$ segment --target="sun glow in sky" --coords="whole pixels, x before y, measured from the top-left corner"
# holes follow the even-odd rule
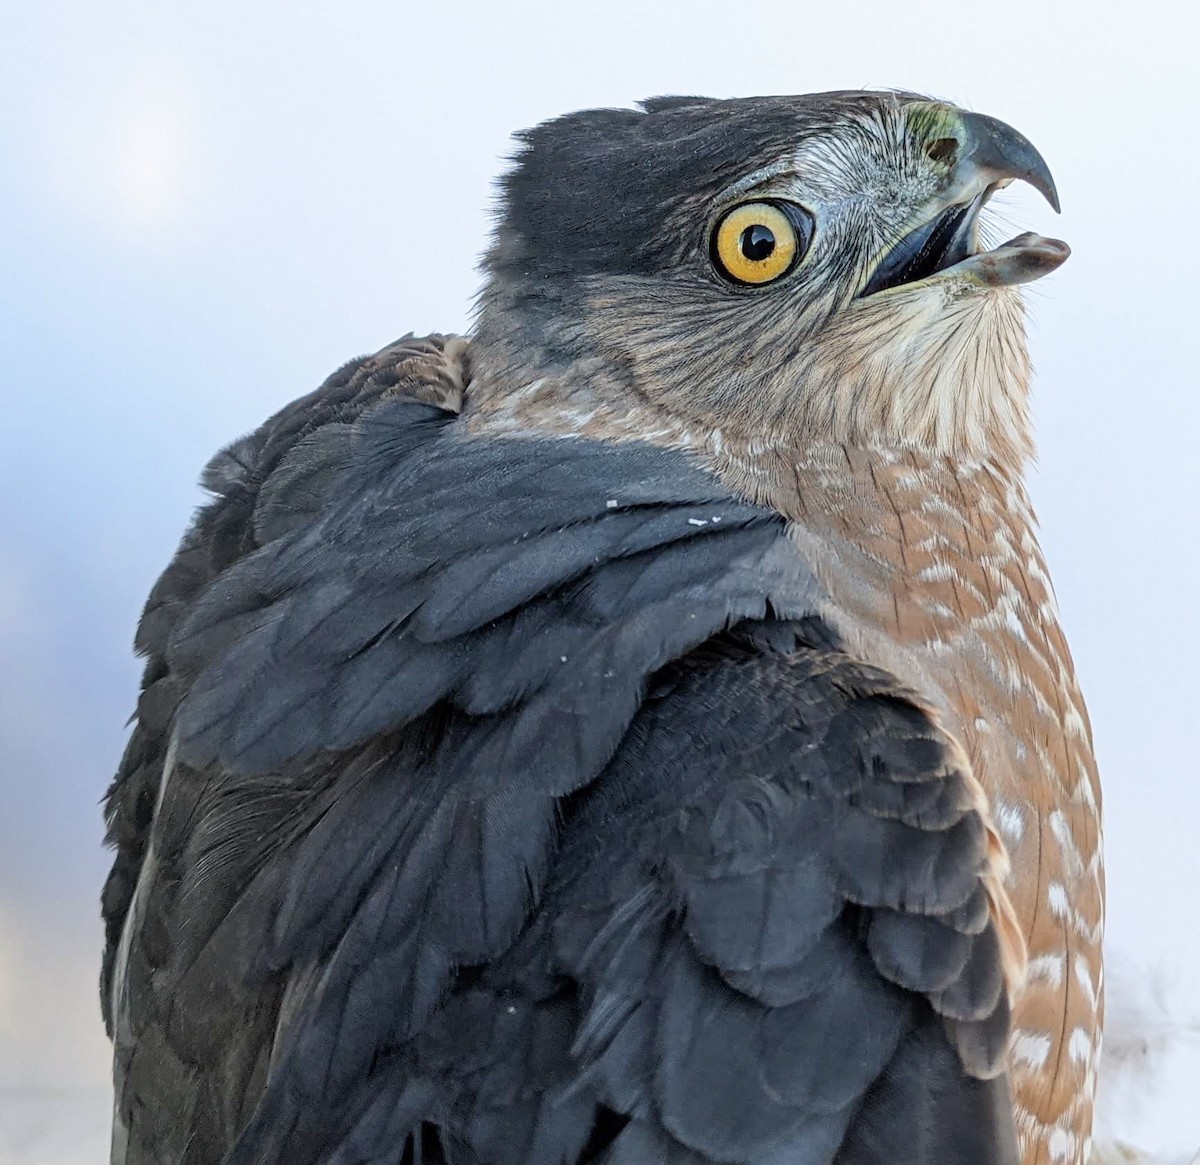
[[[187,193],[187,181],[196,177],[188,166],[195,161],[189,154],[188,128],[180,93],[168,85],[148,82],[136,87],[120,104],[111,132],[111,179],[121,213],[134,225],[160,229],[170,225],[177,217]]]

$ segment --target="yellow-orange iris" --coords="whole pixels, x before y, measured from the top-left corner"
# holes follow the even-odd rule
[[[765,284],[789,272],[795,260],[799,244],[796,229],[786,214],[775,205],[764,202],[753,202],[736,207],[721,219],[716,230],[713,249],[716,261],[729,278],[745,284]]]

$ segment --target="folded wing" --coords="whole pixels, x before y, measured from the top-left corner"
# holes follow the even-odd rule
[[[1000,884],[1002,860],[967,762],[915,696],[843,654],[821,618],[822,590],[776,516],[740,501],[682,456],[646,445],[470,437],[452,411],[464,377],[457,341],[407,341],[349,370],[216,460],[208,481],[217,493],[152,595],[138,640],[150,660],[137,726],[109,802],[118,855],[104,901],[110,936],[104,990],[116,1053],[115,1160],[197,1162],[882,1161],[886,1159],[1012,1161],[1007,1084],[998,1072],[1008,1027],[1006,978],[1017,961]]]

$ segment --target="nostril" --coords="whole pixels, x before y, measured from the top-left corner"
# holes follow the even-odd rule
[[[953,164],[957,159],[959,146],[957,140],[951,137],[944,137],[929,143],[926,147],[926,154],[933,162],[945,164]]]

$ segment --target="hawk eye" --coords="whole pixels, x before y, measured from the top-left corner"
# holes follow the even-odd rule
[[[761,285],[778,279],[789,272],[807,248],[811,233],[812,222],[806,211],[792,203],[759,201],[743,204],[728,211],[717,223],[711,242],[711,258],[718,272],[730,281],[740,284]]]

